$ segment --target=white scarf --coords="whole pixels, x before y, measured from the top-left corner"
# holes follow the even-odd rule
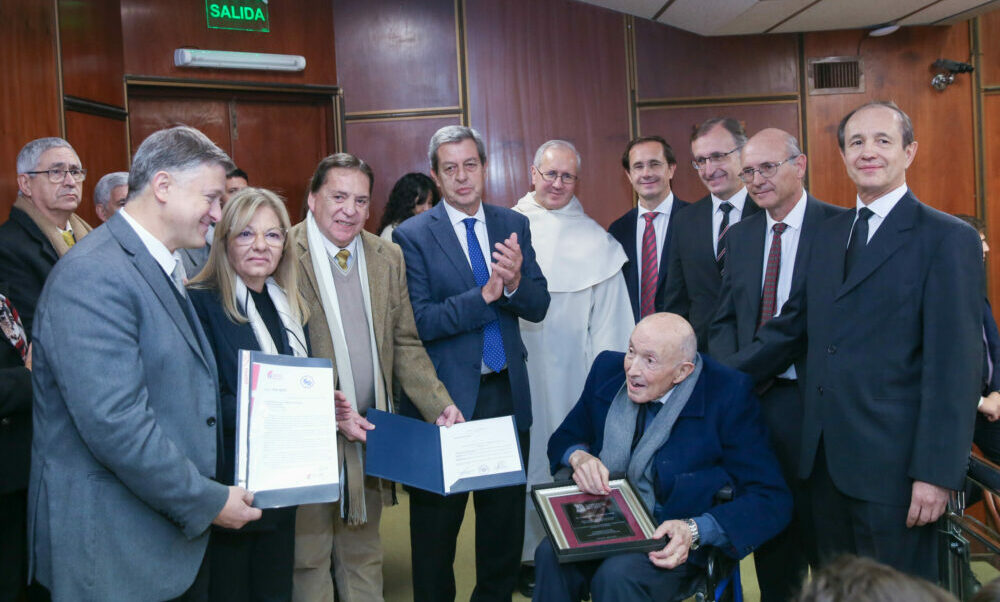
[[[277,311],[283,327],[289,334],[289,342],[295,357],[307,357],[304,332],[300,321],[293,316],[284,290],[279,286],[273,278],[269,277],[266,281],[266,287],[269,295]],[[275,355],[280,353],[255,305],[246,285],[239,275],[234,275],[234,284],[233,289],[236,304],[247,318],[251,326],[260,347],[264,353]]]
[[[340,388],[350,402],[353,409],[357,411],[357,399],[349,350],[343,329],[338,299],[330,264],[331,259],[326,250],[325,239],[310,211],[306,219],[307,240],[313,269],[317,280],[320,298],[334,350],[334,356]],[[366,314],[372,317],[368,322],[375,388],[375,408],[386,410],[386,398],[375,337],[366,262],[363,241],[359,240],[355,250],[355,267],[359,273]],[[341,513],[343,519],[346,506],[350,505],[348,524],[358,524],[366,522],[363,481],[364,477],[363,465],[358,469],[347,461],[346,454],[342,454],[348,474],[348,479],[341,478]],[[361,442],[349,442],[355,449],[357,458],[364,459]],[[350,491],[349,504],[342,503],[345,498],[344,485],[349,478]]]

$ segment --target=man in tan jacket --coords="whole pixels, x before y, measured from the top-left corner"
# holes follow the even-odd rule
[[[341,152],[321,160],[310,183],[307,219],[290,230],[290,237],[304,275],[299,288],[310,310],[310,340],[313,356],[332,358],[337,386],[345,395],[347,402],[338,402],[339,453],[344,462],[341,502],[300,506],[297,517],[293,599],[297,601],[333,601],[333,588],[330,576],[331,549],[339,597],[346,602],[382,600],[382,552],[378,531],[382,504],[389,491],[379,479],[365,476],[363,447],[367,431],[374,428],[364,417],[370,407],[392,412],[391,385],[394,376],[426,420],[449,426],[464,418],[435,374],[435,370],[418,337],[406,283],[403,255],[397,246],[362,230],[368,217],[373,176],[370,166],[352,155]]]

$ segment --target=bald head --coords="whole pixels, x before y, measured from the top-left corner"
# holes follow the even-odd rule
[[[624,364],[629,398],[636,403],[643,403],[659,399],[688,376],[692,370],[697,348],[696,336],[690,324],[679,315],[667,313],[655,313],[641,320],[632,332]]]
[[[760,207],[764,208],[775,221],[782,221],[799,201],[804,192],[803,181],[806,171],[807,159],[800,149],[796,138],[787,132],[774,128],[767,128],[752,136],[742,150],[742,167],[741,178],[751,178],[744,181],[752,198]]]

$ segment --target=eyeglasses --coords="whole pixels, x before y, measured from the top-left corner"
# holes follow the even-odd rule
[[[556,171],[541,172],[536,166],[535,170],[542,178],[545,182],[553,183],[558,177],[564,185],[570,185],[574,183],[578,180],[578,176],[568,173],[560,173]]]
[[[779,167],[784,164],[795,159],[800,155],[796,155],[787,158],[783,161],[775,163],[769,162],[762,163],[758,168],[749,167],[742,170],[739,174],[740,180],[746,184],[752,183],[755,177],[755,173],[759,173],[763,178],[768,179],[772,177],[776,174]]]
[[[716,164],[722,163],[727,157],[741,148],[740,145],[727,152],[723,153],[715,152],[717,153],[712,153],[706,157],[695,157],[691,163],[694,169],[698,170],[702,169],[710,162]]]
[[[48,174],[48,178],[51,183],[59,183],[63,182],[67,173],[71,175],[75,182],[81,182],[85,180],[87,170],[83,168],[71,168],[67,169],[54,168],[46,170],[30,171],[24,173],[31,175]]]
[[[271,247],[282,247],[286,237],[284,230],[280,229],[271,229],[263,232],[263,237],[266,244]],[[243,247],[252,245],[257,239],[258,233],[249,227],[234,235],[233,240],[236,245]]]

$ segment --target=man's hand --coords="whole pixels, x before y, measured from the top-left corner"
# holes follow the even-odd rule
[[[28,349],[26,354],[25,363],[25,367],[31,372],[32,366],[32,343],[28,343]]]
[[[504,286],[502,275],[495,268],[487,282],[482,288],[481,293],[483,298],[486,303],[489,304],[499,299],[503,292]]]
[[[495,262],[493,266],[493,274],[500,272],[505,290],[509,293],[516,291],[519,286],[523,258],[516,233],[512,233],[508,239],[501,243],[496,243],[492,256]]]
[[[342,391],[335,391],[335,403],[337,426],[338,430],[350,441],[357,441],[366,442],[367,432],[376,428],[353,408]]]
[[[978,410],[981,413],[991,422],[997,421],[1000,417],[1000,392],[994,391],[982,399],[982,403]]]
[[[672,569],[677,567],[686,562],[691,544],[691,532],[686,522],[679,520],[669,520],[662,523],[654,532],[652,538],[656,539],[666,536],[670,537],[668,543],[662,550],[648,552],[649,560],[659,568]]]
[[[570,466],[573,470],[572,478],[583,492],[595,495],[608,495],[611,491],[609,484],[609,471],[598,458],[581,449],[572,453],[568,459]]]
[[[262,514],[260,509],[252,507],[253,493],[239,486],[228,486],[229,494],[225,505],[214,520],[212,524],[231,529],[239,529],[249,522],[260,519]]]
[[[453,424],[465,422],[465,420],[461,412],[455,404],[450,404],[443,410],[435,422],[435,425],[449,427],[453,425]]]
[[[944,513],[950,494],[949,490],[932,484],[920,481],[914,481],[912,487],[911,501],[906,522],[907,527],[922,526],[935,521]]]

